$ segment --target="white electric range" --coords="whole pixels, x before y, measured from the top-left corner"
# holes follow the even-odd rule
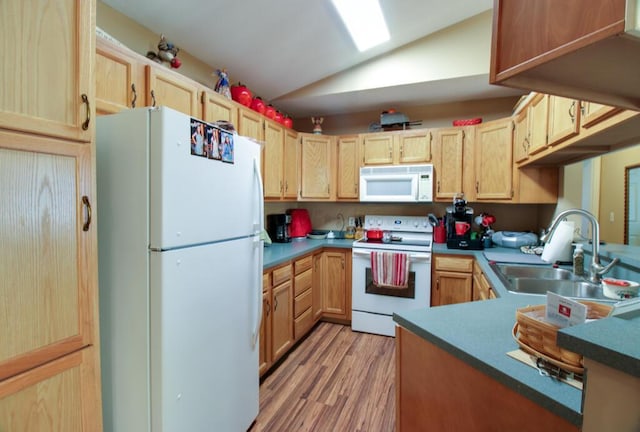
[[[430,307],[431,275],[431,264],[433,228],[427,217],[365,215],[364,229],[378,229],[391,233],[391,240],[387,242],[377,241],[368,241],[364,238],[354,241],[352,252],[352,330],[391,336],[395,336],[395,325],[392,318],[393,312]],[[409,286],[405,289],[398,289],[381,287],[374,285],[371,270],[371,251],[388,251],[408,254],[410,259],[409,274]]]

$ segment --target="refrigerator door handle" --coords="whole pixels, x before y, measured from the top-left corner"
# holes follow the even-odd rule
[[[256,272],[254,292],[255,296],[255,311],[256,319],[252,335],[251,343],[252,349],[255,349],[259,341],[261,323],[262,319],[262,280],[263,256],[262,252],[263,242],[261,236],[263,228],[264,214],[263,189],[262,180],[257,158],[253,158],[254,175],[258,188],[258,195],[256,198],[258,202],[258,221],[254,225],[254,246],[258,248],[258,260],[259,264]]]

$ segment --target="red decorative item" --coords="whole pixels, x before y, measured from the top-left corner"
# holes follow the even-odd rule
[[[279,123],[282,123],[284,118],[283,114],[279,111],[276,110],[273,120],[274,120]]]
[[[266,106],[264,114],[267,118],[272,119],[274,119],[276,111],[274,107],[270,104]]]
[[[265,114],[266,105],[264,101],[259,97],[254,97],[252,100],[250,107],[253,110],[261,114]]]
[[[236,85],[231,85],[231,91],[232,99],[237,102],[249,108],[253,99],[251,92],[247,87],[240,83]]]
[[[178,69],[182,64],[180,59],[176,57],[175,57],[171,60],[170,64],[172,68]]]
[[[288,128],[292,128],[293,126],[293,120],[287,115],[286,114],[282,122],[284,126]]]
[[[290,235],[292,238],[301,237],[306,237],[312,230],[312,226],[309,214],[307,209],[291,209],[287,210],[287,214],[291,214],[291,222],[289,227],[290,231]]]
[[[454,120],[453,122],[453,126],[462,126],[473,125],[482,123],[482,118],[471,118],[473,119]]]

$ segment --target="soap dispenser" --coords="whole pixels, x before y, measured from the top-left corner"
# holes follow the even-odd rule
[[[573,256],[573,271],[575,275],[580,276],[584,276],[584,253],[582,244],[576,244]]]

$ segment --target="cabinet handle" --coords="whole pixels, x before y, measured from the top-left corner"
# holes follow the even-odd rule
[[[568,112],[569,115],[572,123],[575,123],[575,109],[576,101],[574,100],[571,105]]]
[[[150,95],[151,93],[152,101],[152,107],[155,107],[156,105],[156,100],[154,90],[151,90]]]
[[[440,182],[438,179],[437,184],[437,191],[439,194],[440,190]]]
[[[82,199],[82,203],[85,210],[86,208],[86,218],[82,228],[84,232],[88,231],[91,223],[92,214],[91,205],[88,197],[83,195]]]
[[[135,86],[135,83],[132,83],[131,86],[133,97],[131,103],[131,107],[134,108],[135,108],[137,99],[137,94]]]
[[[283,183],[281,179],[280,184],[280,192],[283,192]]]
[[[341,261],[342,269],[346,268],[345,267],[345,261],[343,257]]]
[[[274,311],[276,311],[278,306],[278,300],[276,296],[274,299]]]
[[[90,104],[87,95],[83,93],[81,96],[82,100],[86,107],[86,118],[84,122],[82,124],[82,130],[86,130],[89,128],[90,118]]]
[[[476,193],[478,193],[479,189],[479,181],[476,181]]]
[[[390,144],[389,149],[389,157],[391,160],[392,156],[392,147]]]
[[[288,192],[288,181],[285,181],[285,186],[284,188],[285,192]]]
[[[581,115],[585,116],[585,105],[583,101],[580,101],[580,111]]]
[[[400,148],[400,156],[402,159],[403,155],[403,147],[405,146],[401,145]]]
[[[271,314],[270,313],[271,306],[269,301],[266,301],[266,315],[267,317]]]

